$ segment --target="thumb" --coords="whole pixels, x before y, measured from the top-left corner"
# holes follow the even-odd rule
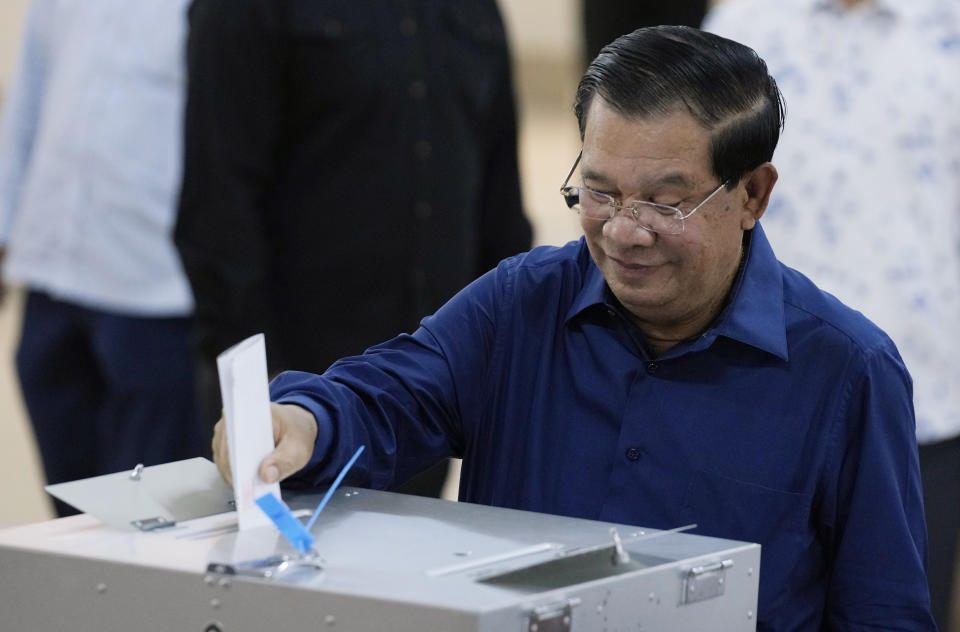
[[[268,456],[261,465],[259,472],[261,479],[266,483],[270,484],[281,481],[280,469],[276,463],[276,462],[271,461]]]
[[[299,406],[272,404],[276,447],[261,463],[259,473],[262,480],[268,483],[275,483],[292,475],[307,465],[312,455],[316,433],[316,421],[312,414]]]
[[[275,449],[264,460],[261,464],[259,472],[261,479],[267,483],[275,483],[287,478],[301,469],[306,463],[309,458],[303,459],[302,450],[292,441],[282,439]]]
[[[265,460],[260,467],[260,477],[264,483],[276,483],[280,481],[280,469],[276,463],[270,463]]]

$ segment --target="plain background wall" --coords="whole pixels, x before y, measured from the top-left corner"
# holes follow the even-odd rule
[[[19,294],[11,294],[0,308],[0,527],[43,519],[51,515],[45,496],[41,489],[42,478],[31,432],[22,405],[13,368],[13,349],[19,329],[21,303]],[[21,39],[21,31],[29,0],[0,0],[0,99],[4,93],[12,75]]]
[[[0,89],[5,88],[9,80],[15,61],[20,41],[20,33],[28,4],[28,0],[3,0],[0,4]]]

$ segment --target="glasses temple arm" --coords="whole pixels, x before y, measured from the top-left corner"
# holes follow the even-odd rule
[[[572,176],[580,161],[582,156],[582,148],[563,182],[561,186],[561,190],[566,186]]]

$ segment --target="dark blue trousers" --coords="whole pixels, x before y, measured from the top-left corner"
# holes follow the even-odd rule
[[[48,483],[57,483],[131,469],[139,463],[149,465],[209,454],[209,441],[199,419],[190,335],[192,322],[187,318],[133,317],[103,312],[52,299],[44,293],[30,291],[27,297],[16,363],[25,403],[33,426]],[[77,512],[65,504],[54,500],[58,516]]]

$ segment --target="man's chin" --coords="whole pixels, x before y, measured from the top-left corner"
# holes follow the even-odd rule
[[[633,287],[620,284],[620,288],[611,286],[611,290],[622,306],[631,313],[642,318],[662,312],[668,301],[666,296],[661,292],[647,291]]]

